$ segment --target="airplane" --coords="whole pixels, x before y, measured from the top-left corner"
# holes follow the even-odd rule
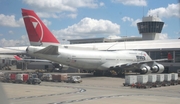
[[[77,45],[79,48],[70,49],[69,47],[66,51],[66,49],[64,49],[65,45],[61,45],[59,42],[43,23],[36,14],[32,10],[22,9],[22,13],[24,20],[29,39],[31,44],[34,45],[39,46],[37,47],[29,46],[26,50],[28,54],[56,62],[60,63],[61,64],[67,65],[87,70],[96,70],[95,73],[96,74],[102,73],[102,71],[110,69],[111,70],[116,70],[117,74],[119,70],[120,69],[125,69],[123,68],[130,69],[141,69],[140,73],[150,73],[153,68],[152,72],[161,72],[164,70],[164,66],[156,62],[157,61],[164,61],[162,60],[151,60],[151,59],[148,55],[148,54],[142,51],[115,51],[111,52],[101,51],[93,51],[93,49],[87,50],[83,49],[86,47],[86,48],[90,48],[94,47],[94,44],[86,45],[88,44],[84,45],[81,46]],[[39,53],[38,54],[34,51],[42,49],[46,49],[46,50],[45,52]],[[74,62],[75,64],[68,63],[69,60],[73,61],[74,56],[80,58],[79,60],[75,58]],[[47,50],[48,48],[49,47],[41,47],[43,46],[48,46],[53,49],[51,50]],[[61,53],[63,53],[62,59],[58,59],[61,55],[62,57]],[[137,55],[143,52],[145,56],[139,55]],[[63,59],[68,59],[67,62],[62,61],[62,60]],[[106,44],[111,44],[110,46],[114,45],[114,43],[108,43]],[[100,43],[100,45],[104,44],[106,43]],[[81,58],[81,52],[83,56]],[[135,54],[130,54],[132,53],[137,53]],[[143,57],[145,57],[146,56],[145,60]],[[70,46],[72,45],[68,45],[66,46]],[[105,57],[106,55],[107,53],[107,57]],[[83,58],[85,59],[87,60],[83,60]],[[92,65],[93,67],[89,67]],[[30,51],[28,50],[33,49]],[[63,52],[60,51],[62,50]],[[46,52],[47,51],[48,55]],[[67,57],[65,56],[68,55]],[[93,57],[88,57],[91,56]]]
[[[164,66],[156,62],[161,61],[171,60],[172,57],[169,53],[167,59],[164,59],[152,60],[146,52],[142,51],[125,50],[117,51],[104,51],[88,50],[68,49],[61,47],[53,45],[50,45],[46,47],[35,46],[31,46],[27,47],[26,52],[29,54],[45,59],[49,60],[69,66],[81,69],[88,70],[94,70],[94,75],[103,75],[101,74],[106,73],[110,74],[109,72],[110,70],[114,70],[117,74],[121,76],[125,72],[121,70],[123,69],[127,70],[138,70],[141,74],[158,73],[162,73],[164,70]]]

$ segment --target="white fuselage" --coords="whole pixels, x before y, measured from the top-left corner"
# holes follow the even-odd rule
[[[37,57],[50,60],[62,64],[81,69],[88,70],[96,70],[94,69],[101,70],[106,70],[110,68],[111,67],[116,67],[116,66],[124,64],[137,62],[142,61],[151,60],[151,59],[147,54],[146,52],[140,51],[132,51],[128,50],[120,51],[100,51],[82,50],[76,50],[61,48],[58,49],[58,54],[60,55],[51,55],[49,54],[33,53],[36,52],[39,50],[43,49],[43,47],[34,47],[30,46],[28,49],[28,53]],[[141,58],[138,58],[136,57],[140,57]]]

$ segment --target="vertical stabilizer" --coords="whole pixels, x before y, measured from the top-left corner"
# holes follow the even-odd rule
[[[16,55],[14,55],[14,58],[18,61],[22,60],[22,58],[21,58]]]
[[[55,37],[49,30],[41,20],[36,14],[34,11],[25,9],[22,9],[22,14],[24,21],[27,33],[29,38],[30,44],[35,46],[44,45],[42,46],[50,45],[54,45],[59,44],[59,42]]]

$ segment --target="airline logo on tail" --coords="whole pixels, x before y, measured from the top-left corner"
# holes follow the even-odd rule
[[[55,37],[49,30],[41,20],[35,13],[34,11],[25,9],[22,9],[22,14],[26,28],[30,42],[31,42],[31,45],[43,45],[44,43],[47,44],[59,44],[59,42]]]
[[[26,18],[30,18],[33,27],[33,26],[36,33],[34,34],[40,37],[37,38],[37,37],[30,37],[30,38],[32,41],[36,41],[40,43],[42,42],[43,35],[45,35],[43,34],[43,29],[41,23],[38,21],[39,20],[34,17],[34,16],[29,16],[29,15],[28,16],[23,16],[24,20],[26,20]],[[30,24],[29,24],[30,25]],[[39,25],[38,24],[39,24]],[[38,26],[37,26],[38,25]]]
[[[16,55],[14,55],[14,58],[19,61],[23,59],[21,58]]]

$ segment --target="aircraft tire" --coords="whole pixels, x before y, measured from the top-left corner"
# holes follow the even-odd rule
[[[102,76],[103,75],[103,71],[99,70],[97,70],[92,74],[95,76]]]
[[[117,76],[120,77],[125,77],[125,70],[121,69],[120,69],[118,70],[117,71]]]
[[[108,70],[104,72],[104,76],[112,76],[112,74],[110,70]]]

